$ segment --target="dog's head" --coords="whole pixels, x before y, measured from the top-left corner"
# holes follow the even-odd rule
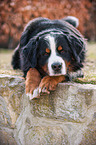
[[[66,72],[76,71],[82,67],[83,66],[82,62],[83,64],[85,53],[85,44],[84,39],[81,34],[77,31],[77,29],[68,23],[68,20],[69,19],[69,21],[71,24],[75,24],[76,27],[77,25],[77,20],[71,19],[71,23],[70,21],[70,18],[62,20],[54,20],[54,21],[47,19],[42,19],[44,18],[41,19],[36,21],[29,24],[25,29],[25,30],[22,35],[20,43],[21,49],[22,62],[21,66],[24,71],[28,70],[30,67],[35,68],[37,68],[41,75],[45,74],[46,75],[47,74],[51,76],[56,75],[64,75],[68,73]],[[37,27],[39,26],[40,28]]]
[[[71,59],[71,52],[69,48],[71,47],[69,46],[65,35],[64,37],[62,34],[58,34],[57,32],[50,32],[50,34],[46,34],[45,36],[41,37],[38,43],[38,47],[37,62],[38,66],[46,72],[51,76],[56,75],[65,75],[67,72],[68,67],[67,66],[69,61],[70,63]]]

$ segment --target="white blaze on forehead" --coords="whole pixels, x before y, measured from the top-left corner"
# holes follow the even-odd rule
[[[46,37],[48,39],[50,46],[51,51],[53,54],[53,51],[55,55],[56,51],[56,45],[54,37],[53,37],[49,35]]]
[[[55,75],[59,75],[64,74],[62,75],[66,74],[66,66],[64,60],[61,58],[63,57],[57,56],[56,51],[56,44],[54,36],[48,35],[47,35],[45,39],[47,39],[47,41],[48,41],[50,46],[51,52],[50,56],[48,60],[48,65],[49,75],[51,76]],[[58,62],[61,64],[62,64],[61,73],[55,74],[53,69],[52,68],[52,64],[55,63]]]

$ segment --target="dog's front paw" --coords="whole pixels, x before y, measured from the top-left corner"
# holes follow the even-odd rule
[[[58,82],[54,79],[55,78],[51,76],[47,76],[43,78],[40,83],[39,88],[39,95],[46,94],[50,94],[50,91],[54,91],[56,89],[57,83]]]
[[[26,91],[26,93],[30,100],[35,99],[33,98],[38,98],[39,94],[38,91],[39,93],[38,88],[39,84],[41,80],[41,78],[39,72],[34,68],[30,68],[28,72],[27,72],[25,85]]]
[[[30,100],[41,97],[39,95],[39,88],[37,88],[34,90],[26,93],[26,94],[29,99]]]

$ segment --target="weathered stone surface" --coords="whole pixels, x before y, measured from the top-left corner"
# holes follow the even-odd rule
[[[7,128],[6,129],[2,128],[2,130],[0,127],[0,145],[17,145],[17,144],[14,138],[13,137],[13,132]],[[7,130],[7,131],[6,132],[6,130]]]
[[[22,105],[24,104],[22,104],[23,100],[22,102],[23,97],[22,96],[24,92],[24,82],[21,78],[7,75],[0,75],[0,145],[17,145],[16,141],[14,137],[14,131],[15,123],[20,114],[20,113],[22,109]]]
[[[85,133],[84,132],[82,140],[80,144],[81,145],[96,145],[96,113],[95,111],[92,119],[92,120],[87,127],[87,129]]]
[[[40,99],[35,99],[31,101],[29,101],[25,94],[24,87],[24,81],[22,78],[2,75],[0,78],[0,115],[1,141],[5,140],[5,144],[11,144],[8,139],[10,138],[13,143],[13,145],[17,142],[18,145],[30,145],[34,144],[39,145],[56,145],[60,144],[64,145],[95,145],[96,143],[96,85],[71,83],[67,83],[59,84],[55,92],[51,92],[51,94],[49,95],[43,96],[42,95]],[[6,140],[3,136],[3,134],[8,134]]]
[[[96,103],[96,99],[95,94],[96,91],[94,91],[94,85],[84,85],[78,84],[78,85],[74,83],[67,83],[63,84],[59,84],[58,87],[55,92],[53,92],[48,96],[44,97],[44,96],[37,100],[32,100],[31,106],[32,108],[32,114],[36,116],[48,117],[52,118],[61,119],[69,121],[82,122],[85,120],[86,120],[86,114],[88,110],[88,108],[94,106],[94,103]]]
[[[21,111],[22,107],[23,103],[22,105],[23,99],[22,101],[23,97],[22,96],[24,92],[24,80],[22,78],[14,76],[6,75],[0,75],[0,95],[3,102],[2,101],[3,109],[4,110],[5,108],[4,107],[8,106],[7,107],[7,109],[8,109],[11,120],[11,124],[14,124],[16,121]],[[6,103],[6,105],[3,105],[4,104]],[[6,110],[5,112],[7,112]]]

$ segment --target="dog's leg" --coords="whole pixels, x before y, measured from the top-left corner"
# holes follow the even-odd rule
[[[52,91],[55,90],[58,83],[66,81],[69,81],[70,80],[69,76],[65,75],[66,76],[62,75],[60,76],[45,76],[41,81],[39,87],[39,94],[45,93],[49,94],[51,90]]]
[[[37,98],[39,93],[38,92],[38,87],[41,80],[41,78],[39,72],[34,68],[30,68],[28,72],[27,72],[25,85],[26,89],[26,93],[30,100],[34,98]]]

